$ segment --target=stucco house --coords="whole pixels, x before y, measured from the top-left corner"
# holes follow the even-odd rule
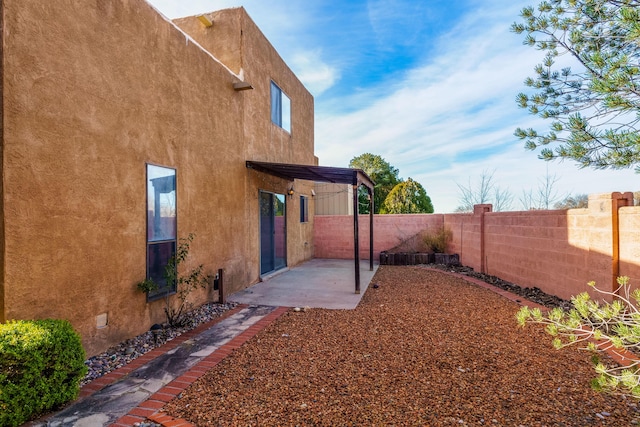
[[[170,21],[143,0],[63,0],[52,2],[36,0],[7,0],[0,2],[2,21],[2,131],[1,140],[2,170],[0,248],[0,319],[68,318],[81,335],[89,356],[164,321],[163,300],[155,301],[136,289],[136,284],[148,276],[160,278],[162,267],[181,238],[194,233],[189,262],[202,265],[210,275],[223,268],[226,293],[236,292],[260,280],[262,276],[313,257],[313,181],[295,179],[248,166],[250,161],[317,166],[314,150],[314,99],[241,7]],[[212,287],[195,295],[197,304],[218,299]]]

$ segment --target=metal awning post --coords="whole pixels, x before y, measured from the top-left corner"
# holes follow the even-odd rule
[[[373,271],[374,267],[373,252],[374,244],[373,246],[374,231],[373,233],[374,211],[374,189],[367,187],[367,190],[369,194],[370,203],[369,204],[369,227],[370,233],[369,240],[370,244],[369,251],[370,267],[370,271]]]
[[[358,214],[358,185],[354,183],[353,187],[354,225],[354,249],[355,271],[355,293],[360,295],[360,272],[359,247]]]

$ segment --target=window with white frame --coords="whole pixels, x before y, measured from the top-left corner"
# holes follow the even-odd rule
[[[272,80],[271,85],[271,119],[273,123],[290,133],[291,131],[291,103],[289,98]]]

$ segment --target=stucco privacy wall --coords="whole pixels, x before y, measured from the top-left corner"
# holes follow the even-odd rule
[[[82,336],[85,348],[90,356],[163,320],[163,300],[150,303],[134,287],[146,275],[146,163],[176,168],[178,235],[197,234],[191,249],[192,265],[202,263],[209,274],[223,267],[227,293],[247,286],[259,279],[258,189],[284,193],[290,183],[260,176],[245,167],[245,160],[272,160],[307,163],[313,161],[313,100],[241,8],[220,16],[219,25],[241,25],[227,42],[243,45],[242,73],[231,58],[229,69],[142,0],[54,1],[6,0],[1,3],[3,20],[3,135],[2,140],[4,252],[1,284],[5,307],[0,319],[53,317],[69,319]],[[270,122],[269,79],[276,79],[292,100],[292,134],[287,134]],[[310,256],[312,249],[304,249],[314,237],[306,224],[293,224],[288,236],[290,265]],[[243,75],[256,87],[253,91],[235,92],[232,87]],[[211,290],[197,293],[196,304],[218,298]],[[106,316],[108,325],[97,329],[97,316]],[[296,218],[295,197],[286,208]]]
[[[474,214],[388,215],[375,215],[374,220],[374,256],[377,261],[380,252],[395,247],[410,235],[443,224],[454,233],[450,251],[460,254],[462,264],[523,286],[538,287],[546,292],[565,298],[589,290],[585,283],[594,280],[601,289],[612,290],[617,276],[630,276],[633,287],[640,287],[640,207],[626,206],[633,203],[632,193],[590,194],[588,209],[512,212],[490,212],[490,205],[476,205]],[[354,220],[346,216],[318,216],[316,220],[316,257],[337,258],[353,258],[352,234],[345,233]],[[366,244],[368,244],[368,224],[363,215],[360,221],[360,235],[366,234]],[[368,259],[368,252],[362,250],[360,256]]]

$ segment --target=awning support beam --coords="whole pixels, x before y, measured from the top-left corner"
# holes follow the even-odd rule
[[[358,197],[358,185],[353,185],[353,202],[354,210],[353,208],[354,216],[354,250],[355,272],[355,293],[360,295],[360,269],[359,246],[359,233],[358,218],[359,214]]]

